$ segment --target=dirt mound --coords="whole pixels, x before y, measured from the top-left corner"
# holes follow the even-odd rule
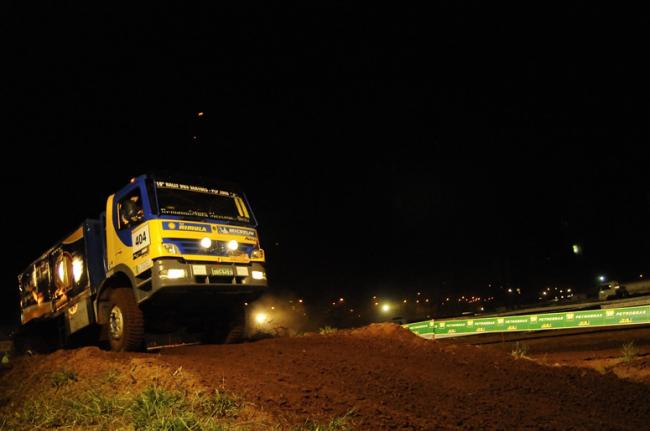
[[[44,392],[51,391],[55,394],[67,381],[82,382],[82,387],[91,386],[99,387],[103,385],[126,394],[138,393],[153,385],[164,388],[189,390],[194,391],[204,389],[191,373],[183,373],[181,368],[173,368],[168,364],[160,361],[156,356],[145,354],[120,354],[104,351],[96,347],[87,347],[73,350],[60,350],[48,355],[25,356],[16,361],[14,366],[3,372],[0,381],[0,394],[5,403],[20,405],[23,400],[33,399]]]
[[[171,364],[182,364],[202,375],[202,383],[208,386],[222,384],[229,390],[242,394],[263,409],[284,418],[290,423],[298,423],[306,417],[338,417],[354,411],[356,430],[513,429],[623,429],[644,428],[650,418],[650,406],[646,401],[650,391],[647,386],[620,380],[612,375],[603,376],[594,371],[569,368],[545,367],[524,359],[516,360],[509,354],[492,349],[463,345],[445,345],[416,338],[395,325],[373,325],[360,329],[317,336],[276,339],[236,346],[195,346],[163,352],[162,359]]]
[[[368,339],[373,338],[377,339],[380,338],[388,339],[392,342],[410,343],[417,344],[426,344],[428,341],[416,335],[410,331],[397,324],[389,323],[377,323],[366,326],[349,330],[337,332],[340,335],[347,335],[355,337]]]
[[[288,429],[311,418],[325,424],[333,418],[347,416],[354,430],[508,430],[512,429],[549,430],[563,429],[592,430],[645,429],[650,421],[649,386],[584,369],[542,366],[526,359],[515,360],[510,354],[490,348],[438,343],[417,338],[397,325],[383,324],[323,335],[271,339],[238,345],[191,346],[167,350],[159,354],[113,354],[90,348],[19,360],[11,371],[0,378],[0,391],[25,386],[23,379],[28,378],[28,386],[40,384],[29,373],[47,374],[46,370],[66,365],[81,375],[107,369],[119,369],[124,387],[132,386],[130,373],[143,382],[156,377],[178,383],[174,374],[181,369],[185,380],[181,384],[208,390],[217,389],[238,394],[263,414],[273,417],[280,429]],[[12,403],[19,394],[15,391],[8,397]]]

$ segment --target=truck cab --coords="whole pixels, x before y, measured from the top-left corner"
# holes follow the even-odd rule
[[[138,332],[129,343],[129,313],[139,333],[140,319],[155,331],[156,326],[170,327],[170,322],[185,323],[189,321],[211,321],[212,326],[226,326],[225,332],[241,329],[245,304],[257,298],[267,287],[264,252],[260,245],[256,219],[244,194],[235,186],[210,183],[192,179],[145,175],[131,179],[129,184],[107,199],[105,216],[106,248],[106,289],[99,296],[96,313],[108,328],[108,336],[117,350],[140,343]],[[133,299],[139,311],[127,304],[118,305],[109,292],[124,286],[131,287]]]
[[[260,247],[256,221],[244,195],[231,186],[227,188],[203,183],[183,182],[150,176],[143,176],[132,179],[129,185],[108,198],[106,209],[106,266],[108,278],[119,272],[127,275],[135,287],[138,304],[175,291],[196,290],[229,294],[253,294],[261,292],[267,284],[264,252]]]
[[[264,292],[267,286],[264,251],[260,246],[257,222],[245,196],[236,186],[204,180],[158,175],[143,175],[132,179],[126,186],[107,198],[105,211],[98,220],[88,219],[75,231],[47,251],[18,276],[23,328],[41,324],[66,337],[90,327],[99,328],[103,339],[109,342],[112,350],[138,350],[144,346],[146,334],[169,334],[181,327],[192,333],[200,332],[208,334],[208,341],[232,341],[240,336],[246,323],[246,305]]]
[[[620,283],[615,281],[601,285],[599,289],[599,299],[604,300],[616,298],[622,298],[632,296],[650,294],[650,280],[646,279],[639,279]]]
[[[618,281],[612,281],[603,283],[598,286],[598,299],[603,301],[617,298],[621,298],[626,296],[626,291],[623,289]]]

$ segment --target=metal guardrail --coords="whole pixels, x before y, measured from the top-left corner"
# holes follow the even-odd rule
[[[416,334],[425,338],[441,338],[504,332],[521,332],[612,326],[620,326],[642,324],[650,324],[650,304],[645,306],[614,308],[595,310],[574,311],[558,313],[545,313],[511,316],[497,316],[482,318],[444,320],[431,320],[402,325]]]

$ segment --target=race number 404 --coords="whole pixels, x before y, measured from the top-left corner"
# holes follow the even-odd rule
[[[133,252],[134,254],[141,250],[150,245],[150,237],[149,232],[148,225],[145,225],[137,229],[132,232],[132,240]]]

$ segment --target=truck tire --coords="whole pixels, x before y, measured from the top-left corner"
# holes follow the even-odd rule
[[[245,328],[243,324],[239,325],[239,324],[230,328],[230,329],[224,341],[224,344],[236,344],[242,342],[244,338],[245,332]]]
[[[224,340],[224,344],[235,344],[240,343],[244,341],[246,335],[247,315],[247,311],[243,306],[240,310],[236,310],[233,314],[232,319],[229,326],[229,330]]]
[[[41,321],[31,322],[19,328],[12,338],[14,349],[18,354],[34,354],[39,353],[43,354],[52,352],[59,348],[64,347],[59,333],[60,326],[62,323],[62,319],[49,319]]]
[[[21,333],[15,335],[12,341],[14,350],[18,354],[27,354],[31,355],[37,353],[49,353],[52,349],[49,348],[43,336],[35,334],[29,334]]]
[[[244,340],[246,333],[246,319],[245,310],[237,311],[230,313],[224,313],[222,318],[206,322],[207,326],[205,341],[210,344],[234,344],[242,342]]]
[[[113,290],[109,297],[109,314],[107,324],[107,332],[111,350],[119,352],[124,351],[136,351],[142,348],[144,336],[144,321],[142,312],[136,303],[133,293],[129,288],[119,288]]]

